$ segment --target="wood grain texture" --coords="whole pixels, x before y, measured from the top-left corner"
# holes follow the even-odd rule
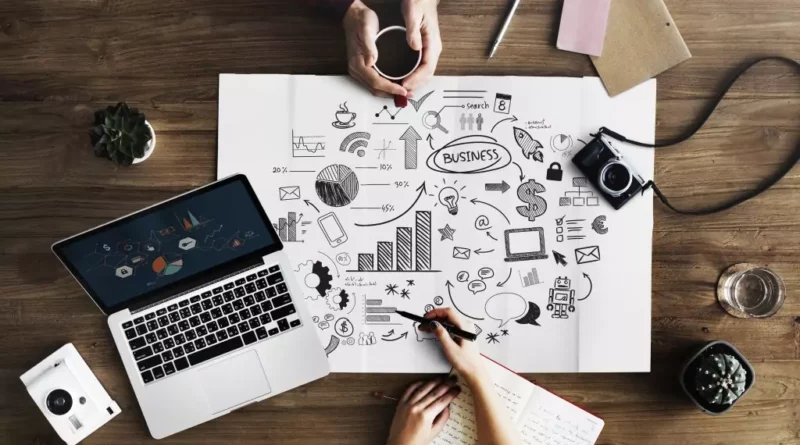
[[[90,444],[140,444],[151,440],[102,317],[49,251],[50,243],[216,178],[217,76],[222,72],[341,74],[346,71],[340,26],[304,10],[296,2],[273,0],[190,0],[125,2],[121,0],[12,0],[0,2],[0,359],[0,440],[13,445],[59,443],[17,379],[20,374],[60,345],[73,341],[110,393],[119,401],[124,413],[83,443]],[[800,444],[800,192],[799,168],[762,197],[718,216],[689,218],[669,213],[656,202],[653,247],[652,370],[650,374],[531,375],[525,376],[600,415],[606,422],[599,444]],[[743,77],[697,137],[679,147],[661,150],[656,154],[656,180],[677,205],[688,208],[713,203],[753,187],[787,158],[800,139],[800,78],[785,66],[769,64]],[[740,63],[757,55],[777,54],[800,59],[800,3],[795,0],[667,0],[667,5],[695,57],[658,77],[657,136],[666,139],[682,132]],[[395,393],[422,376],[337,374],[162,441],[167,444],[314,444],[381,444],[389,428],[393,407],[369,396],[376,388]],[[506,0],[443,0],[439,8],[445,49],[437,72],[444,75],[511,75],[574,76],[595,75],[588,57],[555,50],[560,0],[530,0],[523,2],[495,59],[487,62],[483,56],[505,11]],[[715,418],[699,413],[681,393],[675,378],[682,361],[697,346],[717,338],[732,342],[753,362],[757,375],[756,385],[731,413]],[[145,111],[158,132],[159,148],[145,165],[126,169],[93,157],[86,132],[94,110],[123,99]],[[764,263],[784,277],[789,292],[782,312],[767,321],[739,320],[726,316],[714,299],[717,276],[730,264],[745,261]],[[384,24],[401,23],[395,1],[373,2]]]

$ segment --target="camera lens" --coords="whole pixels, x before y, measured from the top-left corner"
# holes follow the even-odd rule
[[[70,394],[66,390],[60,389],[56,389],[48,394],[46,401],[46,406],[50,412],[56,415],[63,415],[69,412],[73,404],[73,400]]]
[[[630,187],[632,180],[631,174],[627,166],[617,161],[612,161],[603,166],[600,175],[600,184],[605,191],[613,196],[617,196],[628,189]]]

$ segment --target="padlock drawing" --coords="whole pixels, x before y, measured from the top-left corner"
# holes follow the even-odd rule
[[[557,162],[553,162],[550,166],[547,171],[546,178],[547,180],[556,181],[562,181],[563,171],[560,164]]]

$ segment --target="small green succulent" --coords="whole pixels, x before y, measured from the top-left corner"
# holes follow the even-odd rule
[[[89,131],[95,154],[99,157],[105,157],[115,162],[119,165],[131,165],[134,159],[143,157],[151,137],[150,130],[146,124],[145,115],[123,103],[119,103],[115,106],[110,106],[103,110],[98,110],[95,114],[94,126]]]
[[[700,365],[696,369],[695,379],[697,391],[703,399],[712,404],[723,405],[731,405],[745,392],[747,372],[736,357],[722,353],[715,353],[702,358]]]

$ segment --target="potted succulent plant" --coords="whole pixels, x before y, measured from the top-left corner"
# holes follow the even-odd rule
[[[731,409],[746,392],[752,387],[755,377],[752,366],[736,348],[724,341],[715,341],[705,346],[688,361],[681,372],[681,386],[690,398],[700,409],[709,414],[716,415],[721,414]]]
[[[95,111],[95,120],[90,132],[91,141],[96,155],[100,157],[105,157],[120,165],[126,166],[142,162],[148,158],[154,150],[156,145],[155,133],[152,127],[147,121],[144,114],[140,113],[136,108],[130,108],[126,103],[119,103],[115,106],[110,106],[102,110]]]

